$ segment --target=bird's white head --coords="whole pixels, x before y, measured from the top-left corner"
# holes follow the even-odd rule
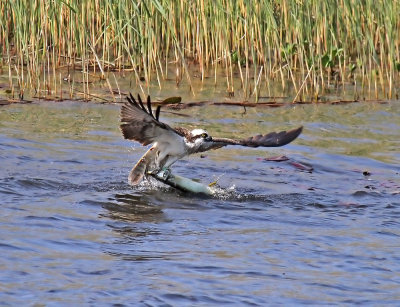
[[[210,140],[212,139],[206,130],[202,129],[194,129],[191,131],[191,135],[192,139],[208,141],[212,141]]]
[[[202,129],[195,129],[190,132],[190,135],[186,137],[189,146],[196,150],[197,149],[204,147],[205,144],[212,141],[211,137],[206,130]]]

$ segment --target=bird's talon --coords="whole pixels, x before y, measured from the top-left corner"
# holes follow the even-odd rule
[[[150,171],[147,173],[156,177],[162,178],[163,180],[167,180],[169,178],[171,174],[171,170],[168,168],[163,168],[159,169],[155,169],[151,171]]]
[[[171,174],[171,170],[168,168],[163,168],[162,170],[163,174],[162,175],[164,180],[167,180]]]

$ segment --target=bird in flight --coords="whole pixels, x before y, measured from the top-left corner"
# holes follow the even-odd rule
[[[189,130],[182,127],[177,127],[173,128],[159,120],[161,106],[157,107],[155,112],[153,112],[150,98],[148,95],[146,104],[144,104],[139,94],[137,100],[130,94],[121,109],[120,116],[121,123],[120,128],[125,139],[133,140],[140,143],[144,146],[151,144],[153,145],[142,157],[133,168],[129,174],[128,181],[131,185],[136,185],[140,183],[145,175],[149,172],[158,172],[162,170],[169,170],[172,164],[184,157],[192,154],[220,148],[229,145],[236,145],[250,147],[277,147],[285,145],[296,139],[302,131],[302,127],[294,129],[288,131],[274,132],[262,135],[261,134],[243,139],[217,138],[210,136],[206,130],[200,129]]]

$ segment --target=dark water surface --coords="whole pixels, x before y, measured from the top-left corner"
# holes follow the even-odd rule
[[[230,147],[210,152],[204,157],[195,156],[176,163],[174,173],[208,182],[218,179],[223,189],[218,197],[210,198],[183,194],[167,188],[144,185],[132,189],[127,183],[127,174],[145,149],[122,139],[118,127],[119,106],[63,102],[3,106],[0,112],[0,305],[69,304],[173,305],[212,306],[225,304],[246,305],[302,304],[331,305],[343,304],[400,305],[400,104],[351,104],[343,106],[302,106],[268,109],[250,109],[222,107],[201,107],[184,110],[191,118],[162,113],[162,118],[171,124],[200,125],[216,136],[241,136],[304,125],[304,133],[294,143],[282,148],[267,150]],[[298,163],[266,161],[262,158],[285,155]],[[302,170],[300,165],[311,165],[314,171]]]

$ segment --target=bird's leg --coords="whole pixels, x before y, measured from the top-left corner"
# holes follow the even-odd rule
[[[171,174],[171,171],[169,167],[161,167],[163,168],[158,168],[151,171],[149,173],[157,177],[162,177],[163,180],[167,180]]]
[[[164,180],[166,180],[170,177],[171,173],[171,169],[168,167],[163,167],[161,171],[164,173],[162,175]]]

